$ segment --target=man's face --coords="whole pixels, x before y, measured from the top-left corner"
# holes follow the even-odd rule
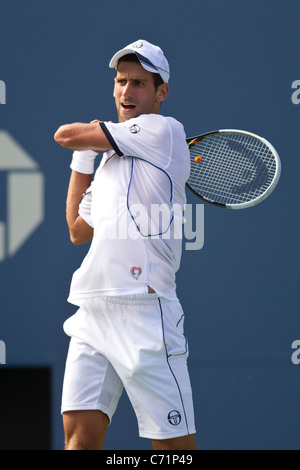
[[[154,81],[151,73],[147,71],[138,63],[124,61],[119,64],[117,71],[115,80],[114,93],[119,122],[123,122],[127,120],[138,116],[142,114],[149,114],[151,113],[158,114],[160,110],[160,104],[166,97],[168,93],[168,85],[165,83],[156,90],[154,85]]]

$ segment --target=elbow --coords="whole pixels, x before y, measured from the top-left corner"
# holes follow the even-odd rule
[[[85,235],[85,236],[79,233],[73,232],[70,231],[70,237],[71,243],[78,246],[89,242],[91,241],[92,237],[91,235]]]
[[[59,144],[64,147],[69,148],[71,142],[70,135],[70,130],[68,125],[63,125],[61,126],[60,126],[54,135],[54,140]]]
[[[68,223],[68,224],[70,240],[72,244],[77,245],[81,245],[91,241],[93,237],[93,228],[90,226],[82,219],[78,216],[76,220],[74,222],[70,223],[70,219]]]
[[[72,244],[77,245],[77,246],[82,244],[84,243],[80,237],[73,233],[70,233],[70,240]]]

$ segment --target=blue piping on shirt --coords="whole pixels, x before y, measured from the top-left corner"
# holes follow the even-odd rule
[[[150,162],[142,158],[138,157],[128,156],[130,157],[127,157],[132,159],[131,170],[130,178],[128,186],[127,195],[127,208],[134,223],[137,229],[141,235],[145,238],[160,236],[164,234],[165,233],[167,233],[174,219],[174,215],[173,213],[168,227],[164,232],[163,232],[156,234],[144,235],[141,231],[139,227],[136,223],[134,218],[130,210],[129,205],[129,194],[133,173],[134,159],[138,159],[145,162],[162,171],[168,178],[170,182],[171,189],[171,193],[170,204],[172,208],[173,202],[173,185],[172,180],[170,176],[165,170]]]

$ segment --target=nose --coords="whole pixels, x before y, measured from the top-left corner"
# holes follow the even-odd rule
[[[132,97],[132,85],[129,80],[123,88],[123,92],[122,93],[124,98],[128,98]]]

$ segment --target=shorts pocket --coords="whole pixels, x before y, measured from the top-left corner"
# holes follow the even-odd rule
[[[181,307],[180,303],[173,303],[167,304],[162,303],[161,310],[162,308],[162,316],[164,339],[167,355],[168,357],[175,356],[183,356],[188,357],[188,342],[184,332],[184,313]]]

